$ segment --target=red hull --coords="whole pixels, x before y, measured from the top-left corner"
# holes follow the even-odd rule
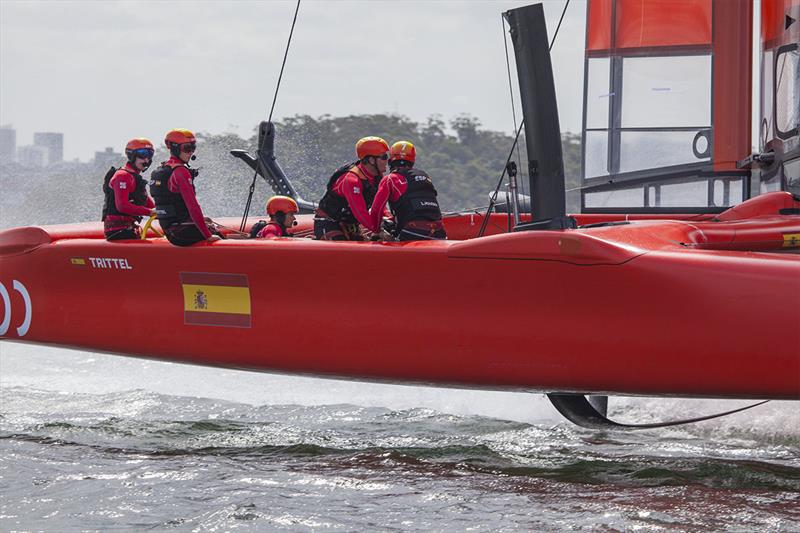
[[[188,248],[175,248],[162,239],[122,243],[104,242],[98,224],[13,229],[0,233],[0,281],[8,295],[10,314],[0,306],[7,339],[186,362],[267,371],[484,388],[594,393],[751,398],[800,399],[800,255],[791,252],[800,238],[800,216],[767,215],[757,209],[745,219],[728,214],[728,222],[653,221],[566,231],[521,232],[462,241],[401,243],[332,243],[295,239],[224,241]],[[467,215],[447,220],[451,235],[466,236],[481,219]],[[776,193],[755,199],[771,214],[776,206],[799,207],[787,193]],[[396,292],[397,279],[409,281],[409,288]],[[108,300],[125,286],[121,301]]]

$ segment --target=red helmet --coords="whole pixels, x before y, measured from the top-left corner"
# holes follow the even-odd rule
[[[130,164],[133,165],[137,157],[152,160],[154,153],[154,147],[151,141],[145,138],[134,138],[127,142],[125,149],[125,153]],[[150,165],[150,161],[144,164],[143,170],[146,170]]]
[[[286,214],[299,212],[298,206],[295,200],[289,197],[283,196],[273,196],[266,202],[266,211],[269,216],[273,216],[280,212],[286,213]]]
[[[172,129],[166,134],[165,141],[166,146],[170,147],[174,144],[196,143],[196,136],[190,130],[184,129]]]
[[[168,147],[172,156],[179,157],[182,151],[189,153],[193,152],[196,146],[196,137],[190,130],[184,129],[173,129],[166,134],[165,141],[166,146]]]
[[[391,146],[389,162],[398,161],[407,161],[412,164],[415,162],[416,156],[416,151],[414,145],[408,141],[398,141]]]
[[[145,138],[134,138],[127,142],[125,149],[126,153],[136,150],[145,149],[154,150],[154,146],[150,140]]]
[[[380,157],[390,150],[388,144],[383,138],[372,136],[359,139],[355,145],[357,157],[361,159],[372,156]]]

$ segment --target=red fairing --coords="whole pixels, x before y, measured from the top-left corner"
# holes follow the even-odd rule
[[[800,200],[796,199],[792,194],[786,191],[778,191],[767,194],[764,194],[751,199],[743,203],[728,209],[716,217],[716,221],[727,222],[767,216],[778,214],[782,210],[795,210],[800,209]]]
[[[790,25],[787,32],[787,17],[797,18],[798,8],[800,8],[800,0],[761,0],[761,39],[763,48],[775,48],[784,44],[789,44],[797,41],[797,35],[800,30],[796,22]]]
[[[402,176],[396,173],[391,173],[383,178],[379,184],[377,192],[370,211],[370,216],[373,228],[379,228],[383,216],[385,215],[387,202],[391,200],[393,202],[397,201],[407,191],[407,182]]]
[[[590,0],[588,8],[587,19],[588,28],[586,46],[587,51],[594,51],[648,47],[681,46],[697,46],[710,45],[712,41],[712,0]]]
[[[612,48],[611,28],[612,0],[591,0],[588,2],[586,51],[607,50]]]
[[[617,24],[616,47],[621,48],[651,47],[685,45],[706,45],[712,42],[712,0],[617,0]]]
[[[202,210],[197,202],[191,174],[180,159],[173,157],[168,160],[167,164],[175,168],[169,180],[168,185],[170,191],[175,193],[179,192],[183,198],[188,210],[193,223],[197,226],[203,236],[207,239],[211,237],[211,234],[207,227]]]
[[[355,218],[362,226],[374,232],[378,230],[372,223],[363,195],[362,180],[356,172],[351,171],[342,175],[337,181],[333,188],[333,191],[346,199]],[[356,168],[371,184],[375,183],[376,177],[369,172],[362,164],[358,164]]]

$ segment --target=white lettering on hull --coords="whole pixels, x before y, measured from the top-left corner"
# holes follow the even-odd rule
[[[88,257],[89,260],[93,268],[102,269],[127,270],[131,270],[134,268],[128,264],[127,258],[110,258]]]

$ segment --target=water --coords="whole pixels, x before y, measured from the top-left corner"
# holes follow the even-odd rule
[[[796,403],[775,401],[751,411],[687,427],[628,433],[606,433],[581,429],[564,422],[541,395],[452,390],[328,381],[178,365],[0,342],[0,530],[317,531],[430,530],[434,531],[607,530],[800,531],[800,412]],[[639,422],[725,410],[741,403],[691,400],[611,399],[611,414],[623,420]]]

